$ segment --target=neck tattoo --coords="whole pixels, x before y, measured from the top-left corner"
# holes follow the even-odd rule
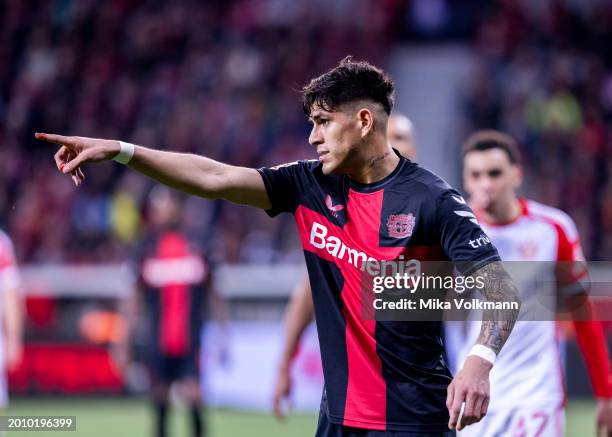
[[[378,161],[382,160],[391,153],[389,152],[387,152],[382,155],[370,158],[369,163],[369,167],[373,167]]]

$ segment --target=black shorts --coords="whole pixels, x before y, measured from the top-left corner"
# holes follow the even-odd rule
[[[358,428],[348,427],[331,423],[324,411],[319,412],[319,419],[315,437],[456,437],[455,431],[449,430],[446,432],[420,432],[398,431],[381,431]]]
[[[159,355],[153,358],[151,365],[152,376],[154,381],[170,383],[175,381],[179,381],[193,378],[195,379],[199,379],[199,375],[197,363],[197,354],[175,357]]]

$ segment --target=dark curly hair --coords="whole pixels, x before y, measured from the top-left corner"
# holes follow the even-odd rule
[[[324,110],[331,112],[343,104],[361,100],[369,100],[381,104],[387,114],[390,114],[394,103],[394,85],[392,79],[380,69],[366,61],[354,61],[351,56],[346,56],[336,67],[320,76],[311,80],[302,90],[302,107],[305,114],[309,117],[314,107],[319,107]]]

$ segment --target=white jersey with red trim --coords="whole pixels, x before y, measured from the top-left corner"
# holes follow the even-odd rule
[[[532,201],[521,200],[522,213],[515,221],[504,225],[480,224],[497,249],[503,261],[537,261],[533,263],[508,263],[521,271],[514,278],[521,292],[524,307],[537,299],[537,305],[553,305],[556,298],[554,261],[583,261],[577,229],[571,218],[560,210]],[[565,393],[556,333],[555,321],[521,321],[516,323],[513,331],[499,355],[490,375],[491,391],[490,411],[512,410],[520,406],[559,406],[564,404]],[[453,371],[459,370],[471,348],[475,343],[480,330],[481,322],[449,322],[446,327],[446,346]]]
[[[19,289],[20,285],[20,281],[13,244],[8,236],[4,232],[0,230],[0,299],[10,289]],[[0,328],[0,408],[5,407],[8,403],[8,394],[5,370],[5,346],[4,331]],[[0,326],[3,325],[2,311],[0,311]]]
[[[14,249],[11,241],[7,234],[0,230],[0,293],[2,293],[6,290],[12,288],[18,288],[20,283]]]

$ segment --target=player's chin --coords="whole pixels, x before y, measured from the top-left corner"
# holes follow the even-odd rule
[[[326,161],[322,161],[322,173],[325,175],[331,175],[338,174],[338,166],[335,162],[328,160],[324,160]]]
[[[494,211],[496,208],[499,202],[494,198],[488,198],[482,202],[481,208],[485,211]]]

